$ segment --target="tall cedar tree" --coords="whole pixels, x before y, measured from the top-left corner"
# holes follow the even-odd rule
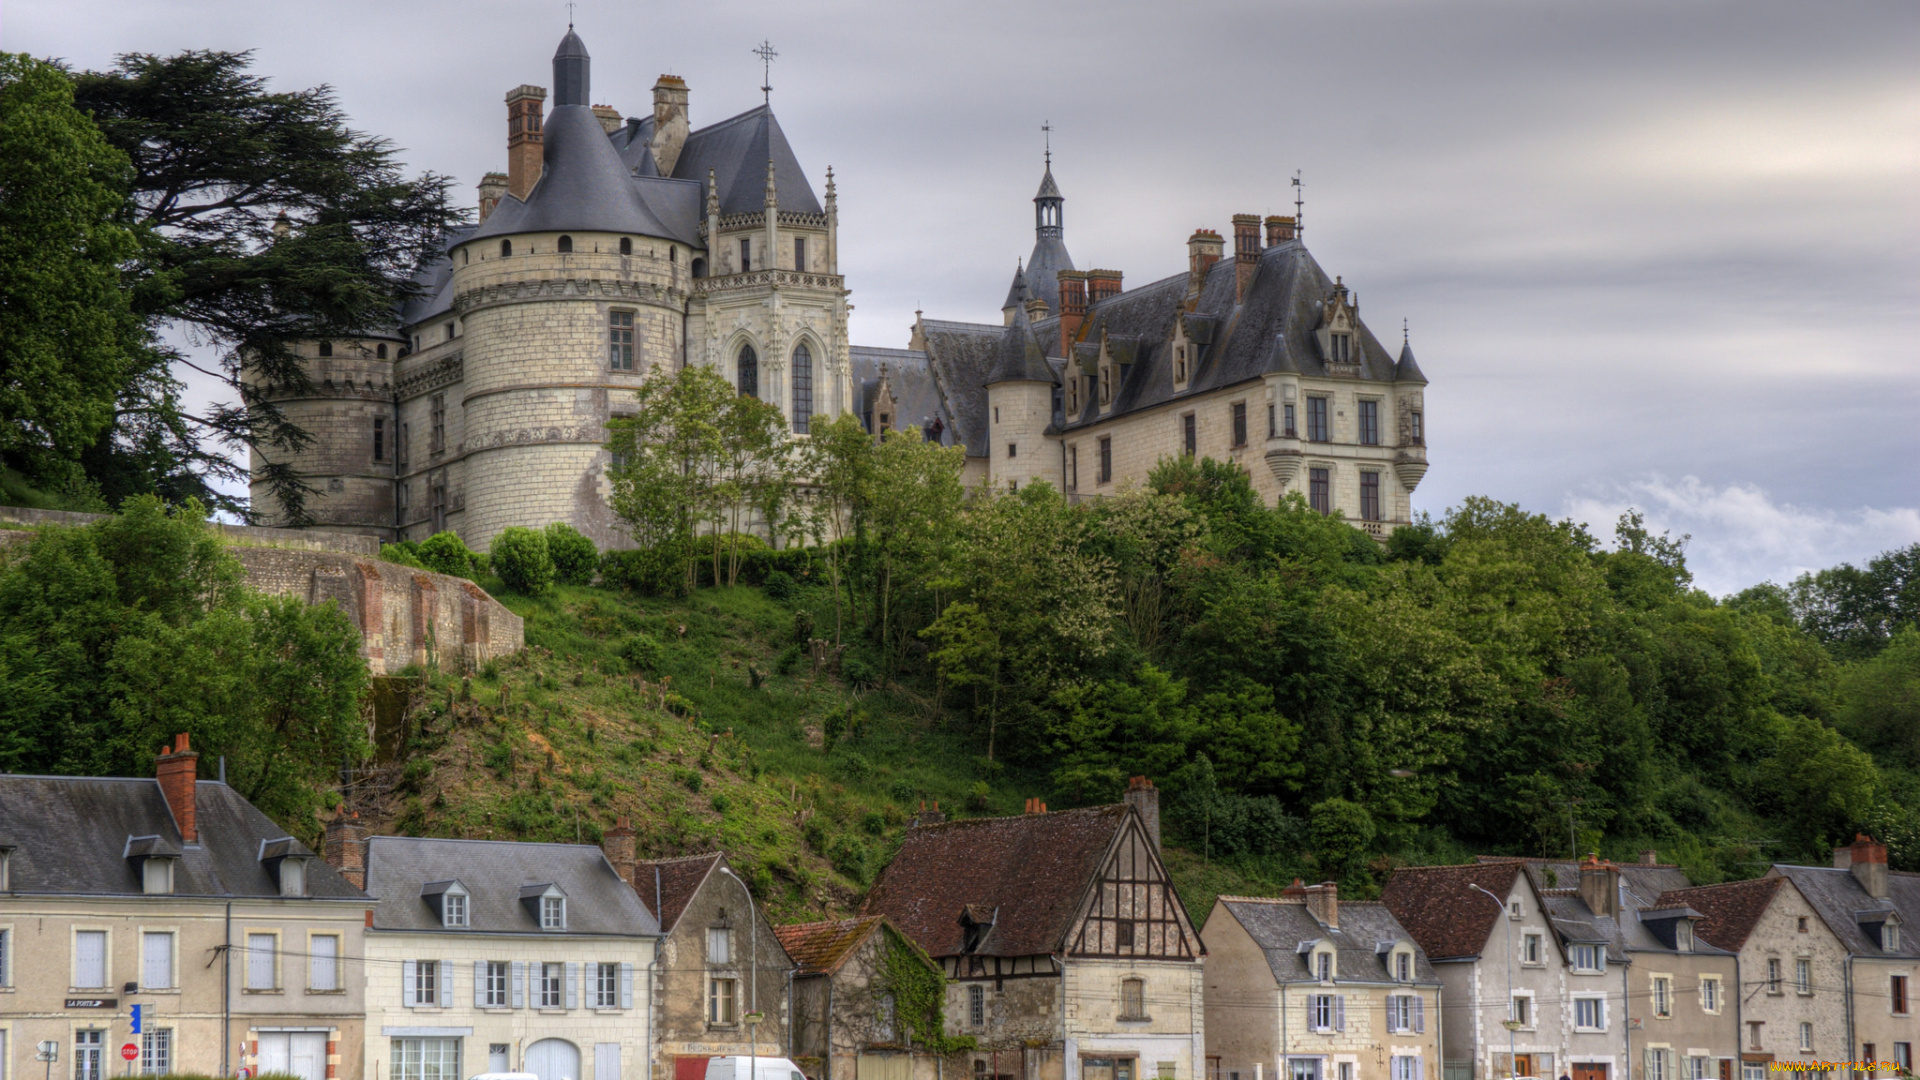
[[[89,457],[88,468],[111,502],[135,492],[192,489],[222,509],[249,514],[242,501],[211,492],[208,481],[246,479],[246,465],[231,456],[257,450],[266,462],[261,475],[288,523],[307,523],[306,498],[312,491],[288,460],[314,438],[278,405],[312,387],[294,352],[297,342],[392,332],[397,305],[418,292],[412,276],[466,213],[449,204],[450,178],[431,172],[409,179],[388,140],[351,130],[330,86],[278,93],[250,71],[251,53],[191,51],[168,57],[137,53],[122,56],[111,70],[74,75],[75,101],[130,160],[133,174],[123,218],[149,238],[135,269],[134,312],[152,328],[172,327],[218,351],[213,367],[178,350],[123,388],[115,428]],[[225,382],[230,398],[196,413],[182,407],[180,369],[200,372]],[[284,214],[289,228],[277,237],[274,224]]]

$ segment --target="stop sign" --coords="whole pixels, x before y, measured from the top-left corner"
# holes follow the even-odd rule
[[[128,1061],[133,1061],[137,1059],[139,1055],[139,1048],[135,1043],[129,1042],[121,1047],[120,1053],[123,1058]]]

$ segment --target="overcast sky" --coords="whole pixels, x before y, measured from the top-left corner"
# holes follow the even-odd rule
[[[759,40],[775,44],[773,104],[817,191],[828,165],[840,181],[841,267],[853,292],[855,343],[904,347],[912,314],[995,322],[1015,260],[1029,251],[1044,120],[1049,122],[1075,264],[1116,268],[1138,285],[1184,270],[1186,236],[1200,225],[1227,232],[1231,213],[1291,211],[1293,170],[1305,175],[1305,238],[1321,265],[1357,290],[1364,319],[1390,344],[1406,317],[1429,387],[1430,468],[1414,502],[1434,515],[1476,493],[1588,522],[1605,538],[1625,506],[1693,539],[1688,552],[1700,584],[1717,594],[1920,540],[1920,4],[1897,2],[1417,2],[759,3],[644,4],[581,0],[574,19],[593,56],[593,98],[630,114],[650,109],[650,85],[664,71],[687,79],[696,128],[760,103]],[[550,84],[549,60],[568,19],[565,3],[491,0],[301,3],[278,0],[6,0],[0,46],[98,68],[126,50],[256,49],[257,69],[285,88],[331,83],[358,127],[392,138],[411,167],[453,174],[469,199],[482,172],[505,168],[503,92],[520,83]]]

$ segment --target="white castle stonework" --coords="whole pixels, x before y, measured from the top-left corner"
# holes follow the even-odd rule
[[[1323,510],[1338,509],[1378,537],[1410,519],[1409,495],[1425,470],[1424,379],[1406,346],[1395,360],[1365,327],[1344,285],[1321,272],[1286,219],[1237,218],[1232,259],[1218,235],[1202,230],[1189,241],[1189,272],[1126,292],[1116,271],[1075,271],[1063,241],[1063,199],[1048,168],[1036,199],[1036,246],[1008,293],[1000,325],[916,319],[908,349],[849,348],[847,288],[838,271],[836,194],[829,169],[821,202],[767,105],[698,130],[689,127],[689,88],[677,76],[660,77],[649,117],[589,104],[590,58],[571,29],[554,57],[553,93],[527,85],[508,92],[508,171],[481,181],[479,223],[454,231],[390,334],[307,346],[313,393],[276,402],[316,439],[291,461],[317,493],[308,503],[317,527],[416,541],[449,528],[480,551],[505,527],[567,521],[606,547],[630,543],[608,507],[606,422],[633,408],[633,389],[654,370],[709,364],[746,393],[779,405],[799,438],[815,419],[855,413],[872,432],[917,425],[930,439],[967,448],[969,481],[1006,488],[1043,478],[1073,497],[1099,497],[1140,482],[1159,459],[1186,452],[1241,462],[1269,502],[1297,489]],[[261,483],[254,504],[269,525],[277,508]]]

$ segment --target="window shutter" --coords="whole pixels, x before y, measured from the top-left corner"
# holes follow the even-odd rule
[[[633,1005],[634,964],[624,961],[620,966],[620,1008],[625,1009],[631,1009]]]
[[[1334,1027],[1336,1031],[1345,1031],[1345,995],[1337,995],[1334,999],[1335,1022]]]
[[[403,1007],[414,1007],[418,1004],[415,996],[417,981],[417,961],[405,960],[402,967],[402,993]]]
[[[1424,1034],[1424,998],[1415,995],[1412,1002],[1413,1010],[1414,1032],[1418,1034]],[[1421,1080],[1417,1075],[1415,1080]]]
[[[1414,1058],[1414,1065],[1413,1072],[1414,1080],[1424,1080],[1424,1056],[1418,1056]]]
[[[570,1010],[578,1007],[579,973],[580,965],[575,962],[566,962],[564,966],[564,977],[563,981],[564,995],[564,1007]]]
[[[476,1008],[485,1006],[486,1002],[487,961],[474,961],[474,998],[473,1003]]]
[[[526,984],[526,961],[511,961],[509,977],[510,1000],[512,1008],[517,1009],[525,1007]]]
[[[456,999],[454,995],[456,962],[451,960],[442,960],[437,963],[438,980],[436,1005],[443,1007],[452,1007]]]

